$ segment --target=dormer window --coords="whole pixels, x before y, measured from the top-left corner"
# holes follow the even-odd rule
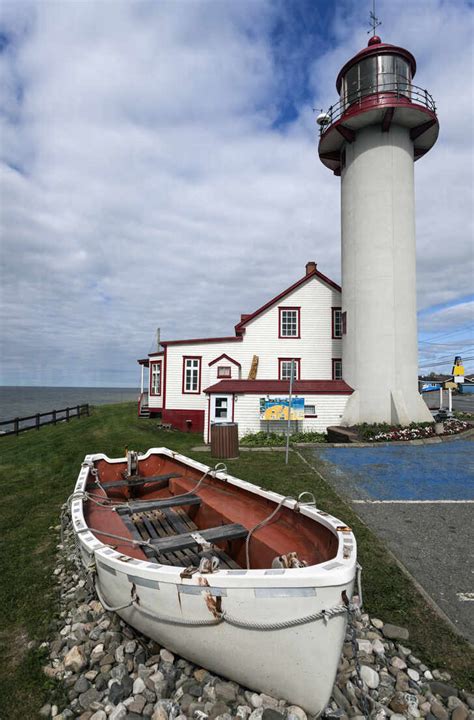
[[[300,307],[279,307],[279,338],[300,338]]]
[[[217,378],[221,378],[223,379],[227,378],[231,378],[231,366],[218,366],[217,371]]]

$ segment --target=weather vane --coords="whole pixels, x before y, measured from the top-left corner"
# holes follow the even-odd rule
[[[369,23],[372,29],[367,31],[368,35],[371,31],[375,37],[375,34],[376,28],[382,24],[376,16],[375,11],[375,0],[373,0],[373,8],[371,12],[370,13],[370,21]]]

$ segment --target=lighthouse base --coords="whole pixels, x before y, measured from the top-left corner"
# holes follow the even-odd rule
[[[432,415],[422,397],[418,393],[413,394],[407,399],[402,391],[398,390],[388,391],[390,395],[386,402],[375,405],[362,396],[358,389],[349,398],[340,424],[347,427],[362,424],[386,423],[396,425],[407,426],[414,422],[434,422]]]

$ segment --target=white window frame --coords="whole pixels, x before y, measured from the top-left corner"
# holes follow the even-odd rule
[[[201,374],[201,364],[202,358],[197,356],[185,356],[183,359],[183,379],[182,394],[200,394]]]
[[[150,383],[150,394],[154,396],[161,396],[162,378],[162,374],[161,370],[162,366],[162,361],[157,361],[152,363],[151,362]]]

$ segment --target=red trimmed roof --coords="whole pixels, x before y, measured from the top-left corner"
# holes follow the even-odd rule
[[[232,380],[222,380],[204,390],[206,394],[215,393],[232,393],[255,394],[282,394],[287,395],[289,391],[289,384],[288,380]],[[353,389],[342,380],[298,380],[293,383],[293,393],[298,395],[307,394],[352,394]]]
[[[209,366],[211,366],[223,359],[225,359],[237,366],[241,368],[241,364],[237,361],[225,353],[224,353],[219,356],[213,360],[208,363]]]
[[[186,344],[191,344],[215,342],[243,341],[241,337],[229,336],[227,337],[222,337],[200,338],[178,340],[166,341],[160,341],[163,346],[175,345]]]
[[[250,314],[242,316],[243,319],[234,327],[237,334],[241,334],[245,325],[266,310],[281,300],[286,296],[311,279],[316,277],[340,292],[341,292],[341,287],[329,278],[321,273],[317,269],[301,277],[298,281],[275,297],[262,306],[254,312]]]

